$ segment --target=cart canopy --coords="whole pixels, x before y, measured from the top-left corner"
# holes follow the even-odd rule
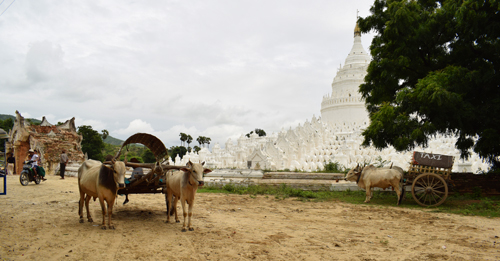
[[[115,159],[118,159],[120,155],[123,148],[129,144],[138,143],[142,144],[152,151],[155,157],[157,162],[161,162],[168,154],[168,151],[164,144],[158,138],[153,135],[145,133],[136,133],[128,138],[122,145],[120,149],[116,154]]]

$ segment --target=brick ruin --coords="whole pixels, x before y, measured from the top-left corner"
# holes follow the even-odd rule
[[[85,158],[84,154],[81,149],[82,136],[77,133],[75,125],[75,118],[66,121],[63,125],[51,125],[44,116],[40,125],[32,125],[22,117],[23,116],[16,110],[16,117],[14,125],[12,129],[9,133],[9,141],[7,145],[7,151],[13,151],[16,161],[16,174],[22,173],[23,163],[27,158],[29,149],[38,150],[41,158],[42,164],[45,169],[47,174],[53,174],[58,170],[60,161],[59,158],[63,148],[65,149],[70,162],[82,163]]]

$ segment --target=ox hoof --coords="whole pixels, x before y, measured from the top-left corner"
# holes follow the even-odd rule
[[[103,230],[106,230],[106,226],[101,226],[102,231]]]
[[[187,231],[186,228],[184,228],[180,231],[182,232],[186,232]]]
[[[79,223],[84,223],[84,221],[85,220],[81,219],[80,218]]]
[[[194,228],[189,228],[189,231],[194,231]]]
[[[91,217],[90,219],[89,217],[88,222],[93,223],[93,219]]]
[[[180,220],[177,220],[174,222],[179,223],[180,223]]]
[[[115,227],[113,226],[109,226],[109,229],[114,230],[115,230]]]

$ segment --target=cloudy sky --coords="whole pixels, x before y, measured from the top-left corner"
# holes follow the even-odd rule
[[[167,146],[180,145],[179,132],[185,132],[195,139],[201,135],[209,137],[223,146],[229,137],[234,139],[256,128],[264,129],[268,134],[300,125],[314,116],[320,116],[320,106],[323,95],[331,92],[331,81],[351,49],[357,9],[361,17],[366,17],[373,0],[252,1],[242,0],[167,1],[163,0],[136,1],[26,0],[0,0],[0,68],[0,114],[14,115],[17,109],[23,116],[41,119],[43,115],[53,124],[75,117],[77,126],[90,125],[97,130],[107,129],[113,137],[124,139],[137,132],[147,132],[158,136]],[[373,35],[363,35],[362,40],[367,51]]]

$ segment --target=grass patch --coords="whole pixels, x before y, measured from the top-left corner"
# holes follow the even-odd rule
[[[254,199],[257,195],[275,196],[273,197],[278,200],[289,198],[295,198],[300,201],[337,201],[354,204],[364,204],[365,197],[366,195],[364,191],[307,191],[290,187],[283,184],[276,186],[259,185],[239,186],[232,184],[227,184],[221,187],[219,186],[208,186],[198,189],[198,192],[205,193],[223,193],[247,195]],[[436,207],[423,207],[419,205],[414,201],[410,192],[405,193],[404,201],[397,207],[406,208],[428,210],[435,212],[449,213],[472,216],[496,217],[500,217],[500,197],[496,196],[492,197],[485,197],[476,192],[468,194],[455,193],[448,196],[447,200],[440,206]],[[395,192],[374,191],[371,202],[366,205],[377,206],[389,206],[396,207],[397,202],[397,197]]]

